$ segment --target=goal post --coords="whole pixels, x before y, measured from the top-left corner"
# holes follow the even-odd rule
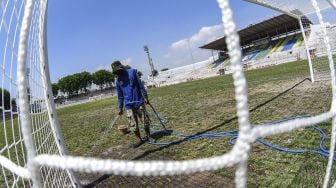
[[[48,0],[5,0],[0,2],[1,7],[0,32],[0,56],[2,57],[1,66],[1,88],[2,94],[0,110],[2,115],[1,120],[2,131],[6,136],[0,139],[1,147],[0,155],[3,157],[4,161],[0,160],[2,171],[2,176],[0,176],[0,182],[1,186],[14,187],[70,187],[79,187],[80,185],[73,173],[68,170],[63,170],[44,167],[39,167],[33,164],[37,155],[46,154],[53,154],[61,156],[67,155],[67,152],[62,133],[61,133],[51,90],[51,86],[49,73],[46,37],[47,9]],[[19,165],[14,172],[8,166]],[[5,99],[4,91],[9,92],[9,97]],[[6,158],[10,160],[14,164],[6,164]],[[20,176],[15,173],[19,170],[19,174],[27,174],[24,176]]]
[[[313,67],[312,62],[311,56],[309,51],[308,40],[306,34],[306,28],[310,28],[308,27],[304,27],[303,23],[303,19],[305,19],[301,17],[299,18],[298,18],[300,26],[301,32],[303,39],[306,51],[309,67],[310,77],[312,82],[315,82]]]
[[[47,32],[47,17],[48,1],[42,1],[41,8],[41,15],[39,18],[39,30],[40,28],[39,37],[39,48],[40,64],[41,76],[44,89],[44,93],[46,100],[45,99],[49,120],[51,129],[54,135],[56,145],[61,156],[67,155],[69,154],[65,143],[63,135],[61,131],[60,124],[56,110],[56,107],[53,99],[53,95],[50,76],[48,58]],[[72,171],[67,171],[68,174],[72,183],[76,187],[80,187],[80,183],[78,178],[75,173],[71,172]]]
[[[33,166],[32,162],[35,157],[37,153],[33,138],[32,121],[30,106],[30,102],[29,98],[32,95],[27,93],[31,92],[28,85],[28,80],[26,79],[27,71],[27,50],[29,33],[34,7],[34,0],[28,0],[25,5],[21,28],[20,33],[19,45],[18,54],[17,77],[18,77],[17,82],[18,88],[18,100],[19,110],[20,124],[22,131],[23,139],[27,154],[27,170],[33,172],[31,174],[31,178],[33,182],[33,187],[42,187],[42,181],[41,176],[38,169],[34,166]]]

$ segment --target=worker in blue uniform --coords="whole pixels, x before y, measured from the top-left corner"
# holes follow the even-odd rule
[[[140,141],[132,146],[137,147],[143,143],[149,140],[150,132],[150,121],[148,117],[145,104],[149,104],[148,95],[146,90],[142,82],[138,76],[136,69],[125,69],[125,68],[120,61],[114,61],[111,65],[113,73],[116,75],[116,87],[118,96],[119,108],[119,115],[124,115],[124,109],[125,107],[127,117],[129,122],[129,127],[131,131],[133,131],[136,136]],[[140,130],[139,126],[140,122],[143,123],[146,134],[144,138],[141,137]]]

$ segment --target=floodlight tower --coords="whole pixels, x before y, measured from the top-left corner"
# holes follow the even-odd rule
[[[154,80],[155,72],[154,74],[155,71],[153,61],[151,57],[150,58],[150,54],[149,49],[147,45],[144,46],[144,51],[146,52],[148,59],[149,64],[151,69],[151,75],[150,75]]]
[[[194,66],[195,63],[194,58],[190,45],[190,41],[188,38],[187,43],[188,41],[188,47],[191,58],[192,64],[192,68],[193,66],[192,71],[192,78],[196,77],[195,76],[195,64]]]

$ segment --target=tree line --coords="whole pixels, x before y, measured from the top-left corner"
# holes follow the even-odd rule
[[[89,87],[91,87],[93,83],[97,85],[101,90],[105,88],[111,88],[114,86],[114,82],[115,78],[113,73],[109,71],[105,70],[99,70],[91,74],[91,73],[85,71],[66,76],[62,78],[56,83],[52,84],[52,91],[54,96],[56,97],[59,91],[65,93],[70,97],[77,95],[81,92],[82,93],[87,93]],[[0,114],[4,110],[8,110],[12,108],[16,112],[16,102],[15,98],[12,99],[9,91],[5,89],[0,88]],[[29,88],[28,91],[29,93]]]
[[[5,89],[0,88],[0,108],[1,106],[0,112],[2,113],[3,111],[1,110],[7,110],[11,109],[11,105],[12,106],[12,110],[15,111],[16,111],[16,102],[15,98],[11,99],[11,96],[9,91]],[[3,95],[5,96],[2,96]]]
[[[57,96],[59,91],[65,93],[70,97],[74,96],[78,96],[79,93],[87,93],[89,88],[94,84],[98,86],[100,90],[102,90],[106,88],[114,88],[115,76],[111,71],[105,70],[98,70],[97,72],[91,73],[85,71],[80,73],[77,73],[60,78],[57,83],[53,83],[52,86],[52,91],[55,98]],[[139,71],[138,70],[138,75],[140,78],[143,74]],[[126,64],[125,68],[127,69],[132,68]]]
[[[59,91],[66,93],[69,97],[77,95],[81,92],[88,93],[88,88],[92,86],[92,84],[96,84],[100,90],[107,88],[114,88],[115,77],[113,73],[107,70],[98,70],[97,72],[91,73],[85,71],[80,73],[77,73],[63,77],[56,83],[52,84],[52,91],[54,96],[56,97]],[[16,111],[17,104],[15,98],[11,98],[10,92],[6,89],[0,88],[0,113],[2,113],[2,109],[7,110],[11,109],[11,105],[14,111]],[[140,77],[143,75],[142,72],[138,71],[138,76]],[[132,68],[126,64],[125,68],[127,69]]]

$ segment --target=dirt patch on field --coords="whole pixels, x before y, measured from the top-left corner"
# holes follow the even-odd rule
[[[203,188],[212,187],[234,187],[234,180],[235,179],[218,175],[213,172],[202,172],[188,175],[153,177],[120,176],[113,175],[107,174],[85,174],[83,173],[79,174],[80,180],[83,187],[150,187],[156,188],[159,187],[205,187]],[[134,149],[127,145],[118,145],[120,146],[110,147],[105,151],[101,153],[100,158],[110,159],[136,160],[146,152],[141,147]],[[176,154],[172,151],[166,150],[161,150],[163,151],[156,152],[150,155],[146,155],[140,160],[168,160]]]
[[[143,153],[143,151],[139,148],[134,149],[129,146],[125,145],[119,145],[117,146],[108,148],[108,149],[102,152],[99,156],[99,158],[106,159],[118,159],[129,160]],[[81,183],[83,186],[87,186],[91,187],[91,184],[99,184],[101,180],[101,178],[106,176],[107,175],[97,174],[87,174],[81,173],[79,175]]]
[[[312,83],[309,79],[303,79],[301,78],[299,79],[283,80],[271,82],[266,82],[261,84],[255,85],[251,85],[249,88],[249,95],[253,95],[257,93],[280,93],[289,89],[291,89],[299,91],[304,93],[311,90],[323,90],[329,87],[331,87],[330,82],[331,81],[321,81]]]
[[[105,175],[101,176],[95,181],[89,184],[83,186],[87,188],[92,187],[103,187],[101,188],[110,187],[151,187],[155,188],[162,187],[172,187],[176,188],[189,187],[197,187],[201,188],[216,187],[225,187],[229,188],[234,187],[234,179],[224,177],[214,174],[210,172],[202,172],[198,173],[189,175],[173,176],[151,177],[145,177],[123,176],[115,176]]]
[[[143,153],[143,151],[139,148],[134,149],[127,145],[120,145],[118,146],[109,148],[101,154],[101,158],[110,159],[121,159],[128,160],[133,158]]]

